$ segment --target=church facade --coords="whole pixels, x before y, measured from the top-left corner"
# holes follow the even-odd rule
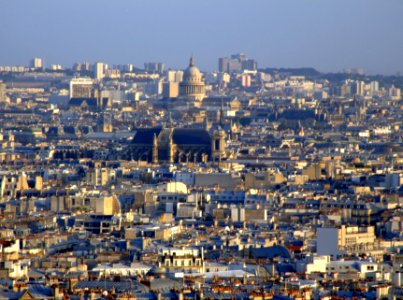
[[[216,130],[210,135],[208,131],[201,129],[175,128],[168,128],[157,127],[153,128],[144,128],[138,129],[130,145],[128,154],[130,159],[134,160],[145,161],[152,163],[159,163],[163,162],[170,163],[180,163],[218,161],[225,158],[226,153],[225,132],[221,130]]]

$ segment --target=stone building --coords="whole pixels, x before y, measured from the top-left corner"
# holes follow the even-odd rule
[[[176,163],[181,162],[185,163],[194,162],[218,161],[226,157],[226,133],[222,130],[215,130],[211,136],[205,129],[169,128],[156,127],[154,128],[146,128],[138,129],[129,148],[128,154],[129,159],[146,161],[156,163],[161,162]]]
[[[202,101],[205,96],[205,85],[202,74],[199,70],[195,65],[194,57],[191,57],[190,61],[189,66],[184,72],[183,81],[179,85],[179,93],[180,97],[195,101]]]

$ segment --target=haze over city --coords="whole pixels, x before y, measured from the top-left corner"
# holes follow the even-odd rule
[[[130,63],[141,66],[144,61],[164,61],[169,68],[184,68],[183,58],[193,54],[202,70],[209,71],[217,69],[216,58],[228,53],[245,52],[259,61],[261,67],[312,67],[324,72],[337,72],[349,67],[363,67],[368,74],[395,74],[403,71],[403,41],[401,37],[403,2],[398,0],[381,1],[373,0],[302,1],[298,0],[266,1],[212,1],[161,0],[143,1],[122,0],[118,1],[90,0],[55,1],[51,0],[25,1],[20,0],[10,1],[1,0],[0,5],[0,65],[22,65],[35,56],[42,57],[46,64],[58,64],[70,66],[77,61],[104,61],[111,64]]]
[[[403,77],[402,0],[342,0],[199,0],[72,0],[0,1],[0,300],[313,300],[403,300]]]

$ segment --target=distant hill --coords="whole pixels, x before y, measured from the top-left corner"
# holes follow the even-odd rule
[[[318,76],[322,74],[320,72],[313,68],[265,68],[263,69],[259,69],[259,71],[266,73],[272,74],[279,73],[286,73],[290,75],[299,76]]]

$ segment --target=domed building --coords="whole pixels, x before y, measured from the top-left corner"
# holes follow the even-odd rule
[[[196,101],[202,101],[205,96],[205,85],[202,74],[199,69],[195,66],[195,62],[193,56],[190,59],[189,67],[184,71],[183,80],[179,86],[179,91],[180,97],[185,98]]]

